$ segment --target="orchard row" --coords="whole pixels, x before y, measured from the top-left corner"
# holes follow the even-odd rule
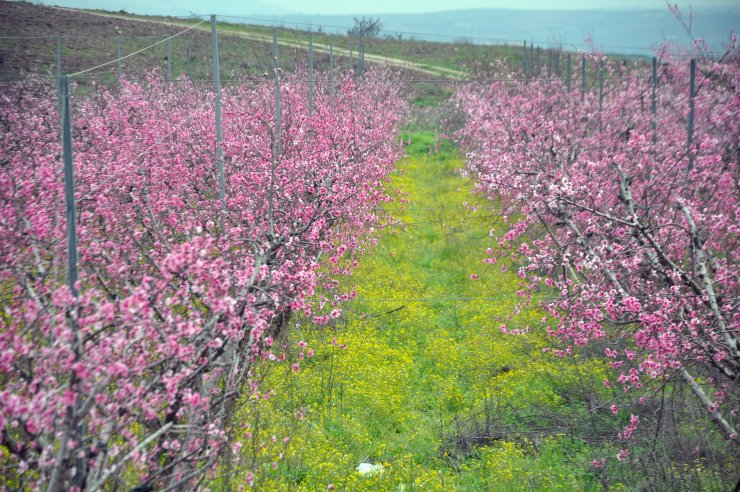
[[[558,300],[543,304],[550,316],[543,326],[560,342],[552,349],[560,356],[597,352],[613,370],[613,377],[602,382],[607,387],[615,386],[645,403],[645,386],[673,380],[684,381],[726,440],[737,439],[737,383],[740,365],[737,341],[740,322],[738,307],[738,234],[740,167],[738,140],[740,133],[740,62],[733,44],[722,61],[702,59],[696,65],[693,94],[690,88],[690,64],[660,58],[655,80],[649,67],[633,69],[593,54],[586,59],[591,67],[604,64],[606,85],[596,84],[582,96],[556,79],[502,82],[483,87],[469,87],[458,92],[457,99],[468,120],[459,135],[468,147],[468,171],[482,194],[501,203],[500,213],[510,225],[506,234],[496,237],[488,262],[494,262],[502,255],[514,256],[520,263],[522,302],[532,301],[536,292],[547,291]],[[637,414],[620,436],[626,444],[620,459],[627,457],[627,442],[640,422]]]
[[[292,313],[300,312],[321,324],[339,314],[344,293],[319,304],[311,301],[318,288],[332,287],[334,279],[353,270],[352,252],[361,248],[369,230],[380,225],[374,207],[387,199],[382,187],[400,151],[395,128],[404,107],[395,83],[365,84],[346,78],[336,90],[315,95],[311,112],[303,79],[287,75],[280,88],[282,109],[281,133],[276,130],[274,84],[262,83],[226,87],[222,93],[225,200],[219,198],[213,92],[183,79],[174,84],[153,79],[142,83],[123,82],[114,94],[103,87],[71,105],[79,255],[79,298],[68,288],[63,173],[59,116],[54,89],[41,81],[7,84],[0,94],[0,162],[4,170],[0,176],[0,280],[2,315],[0,334],[0,426],[7,455],[2,458],[3,487],[18,488],[97,489],[108,483],[136,483],[160,489],[186,484],[212,469],[233,425],[231,420],[237,401],[270,393],[252,375],[255,362],[283,359],[280,334]],[[375,72],[372,78],[390,78],[393,74]]]

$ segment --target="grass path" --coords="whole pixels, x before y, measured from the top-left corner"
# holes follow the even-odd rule
[[[403,199],[387,205],[387,210],[401,223],[384,231],[377,244],[360,261],[360,266],[350,279],[358,292],[355,300],[345,304],[343,316],[327,329],[302,322],[291,333],[290,346],[303,339],[317,355],[300,360],[301,373],[293,374],[288,364],[267,376],[268,386],[276,388],[276,396],[249,407],[247,434],[253,442],[244,459],[257,473],[259,490],[326,490],[330,483],[339,490],[581,490],[592,485],[587,454],[561,434],[528,439],[515,434],[542,427],[542,413],[570,415],[578,411],[563,398],[579,378],[600,378],[598,368],[569,366],[542,354],[543,341],[533,336],[506,336],[500,332],[502,321],[517,329],[538,321],[542,314],[533,310],[505,320],[516,304],[517,275],[483,262],[493,219],[486,203],[474,209],[477,198],[470,193],[471,183],[459,176],[460,158],[448,143],[437,143],[432,133],[414,133],[406,161],[399,164],[392,183]],[[362,461],[381,463],[384,471],[373,476],[360,476],[354,469]]]

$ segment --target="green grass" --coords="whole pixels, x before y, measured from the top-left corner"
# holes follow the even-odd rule
[[[438,84],[422,82],[414,84],[414,96],[411,102],[414,106],[421,107],[429,107],[438,106],[447,100],[452,96],[453,92],[450,88],[443,87]]]
[[[385,207],[399,222],[382,231],[376,244],[361,258],[359,267],[343,288],[356,290],[358,298],[345,304],[342,317],[328,327],[316,327],[306,320],[296,319],[297,327],[285,341],[289,348],[304,339],[317,355],[301,361],[301,373],[292,375],[287,364],[270,373],[265,382],[277,392],[272,398],[250,406],[240,417],[266,444],[248,468],[257,472],[257,486],[263,490],[325,490],[329,484],[349,490],[595,490],[597,481],[589,461],[604,451],[559,434],[546,415],[578,419],[585,409],[582,402],[566,401],[564,394],[578,386],[580,378],[602,378],[603,368],[593,362],[576,365],[542,353],[546,341],[537,335],[505,336],[498,329],[502,321],[512,328],[538,324],[543,313],[531,307],[507,321],[517,302],[518,276],[483,262],[492,220],[488,204],[470,193],[471,183],[457,174],[462,162],[454,146],[429,132],[407,132],[407,159],[399,163],[391,181],[399,199]],[[360,477],[353,469],[365,459],[382,463],[386,472],[374,477]],[[291,438],[285,447],[269,445],[271,435]],[[498,431],[483,433],[486,420]],[[553,426],[538,433],[531,430],[533,422],[538,429]],[[246,456],[255,453],[245,442]],[[335,339],[347,348],[341,349],[331,342]]]

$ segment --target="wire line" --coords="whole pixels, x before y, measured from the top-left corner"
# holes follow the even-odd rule
[[[74,77],[118,62],[143,52],[167,41],[183,34],[193,29],[206,21],[203,20],[184,30],[139,50],[107,62],[69,75],[69,77]]]

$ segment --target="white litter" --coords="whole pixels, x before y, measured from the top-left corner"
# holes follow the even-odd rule
[[[361,475],[365,476],[366,475],[372,475],[382,473],[384,469],[381,464],[375,464],[362,462],[356,467],[356,471]]]

